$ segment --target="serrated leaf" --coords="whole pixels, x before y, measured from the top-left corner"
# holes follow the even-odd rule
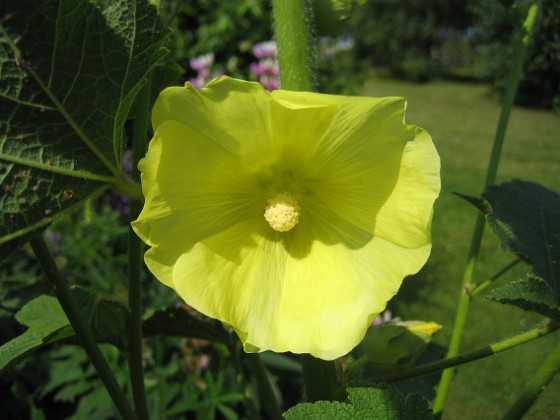
[[[482,196],[482,202],[477,206],[476,201],[470,200],[485,214],[489,225],[501,242],[504,249],[515,254],[530,265],[532,272],[547,283],[557,305],[560,305],[560,195],[553,192],[538,184],[519,180],[515,180],[496,186],[489,187]]]
[[[206,339],[227,344],[231,342],[231,336],[218,321],[207,319],[200,319],[183,308],[172,307],[165,309],[156,311],[147,319],[143,323],[143,331],[146,336],[162,335],[171,336],[179,336]]]
[[[321,401],[314,403],[301,403],[287,411],[283,414],[287,420],[315,419],[346,419],[361,420],[365,419],[402,420],[424,420],[433,419],[433,415],[426,400],[418,394],[411,394],[406,397],[396,389],[383,384],[374,387],[362,388],[348,388],[350,404],[330,401]]]
[[[0,181],[3,190],[0,196],[0,244],[22,238],[48,225],[56,215],[112,183],[118,182],[125,140],[124,125],[135,96],[152,70],[166,54],[163,44],[166,35],[155,10],[147,1],[123,0],[108,2],[108,7],[102,8],[99,3],[86,0],[0,0]]]
[[[64,313],[57,300],[51,296],[42,295],[26,304],[15,316],[18,321],[29,328],[21,335],[4,344],[0,348],[0,370],[13,360],[28,351],[43,345],[74,334]]]
[[[512,282],[491,291],[486,297],[501,303],[514,305],[525,310],[536,312],[560,322],[560,307],[555,303],[554,294],[547,283],[543,280],[533,276],[529,276],[527,280]]]

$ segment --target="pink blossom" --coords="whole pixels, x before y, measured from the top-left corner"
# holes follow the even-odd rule
[[[276,57],[277,55],[277,47],[275,41],[266,41],[259,43],[255,44],[252,51],[255,57],[259,58]]]

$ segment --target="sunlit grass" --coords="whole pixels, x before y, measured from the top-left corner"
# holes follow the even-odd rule
[[[446,327],[439,337],[439,343],[446,344],[450,337],[464,265],[477,212],[472,206],[451,193],[458,192],[470,195],[481,195],[487,165],[500,110],[499,103],[491,97],[489,89],[485,85],[448,82],[436,82],[424,84],[412,84],[388,80],[372,79],[365,87],[361,94],[375,96],[405,96],[408,102],[407,121],[425,128],[431,134],[442,159],[442,193],[437,202],[433,225],[433,253],[427,267],[417,276],[408,280],[392,305],[395,314],[407,319],[421,319],[439,322]],[[554,345],[558,342],[558,334],[460,369],[453,382],[444,418],[453,419],[469,419],[482,409],[484,418],[499,418],[509,406]],[[512,113],[498,173],[498,183],[514,178],[537,182],[560,193],[560,118],[547,111],[530,110],[516,107]],[[471,306],[462,348],[470,350],[527,329],[540,321],[541,317],[489,301],[480,295]],[[480,283],[512,260],[512,256],[503,252],[491,233],[486,231],[475,279]],[[552,418],[560,408],[557,398],[560,392],[560,379],[556,378],[546,390],[528,415],[532,418]],[[526,269],[519,266],[500,281],[505,281],[524,277]]]

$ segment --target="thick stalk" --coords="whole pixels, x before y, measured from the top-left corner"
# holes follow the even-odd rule
[[[324,400],[330,401],[335,400],[342,400],[345,396],[345,392],[340,385],[337,379],[336,367],[334,362],[318,359],[308,354],[304,354],[301,359],[303,371],[303,376],[306,400],[309,402]]]
[[[278,48],[278,56],[282,88],[287,90],[302,91],[313,91],[313,60],[314,48],[311,28],[313,16],[309,0],[273,0],[274,26],[275,35]],[[336,368],[334,362],[316,359],[310,355],[302,355],[304,386],[308,401],[325,400],[338,400],[336,391],[339,387],[336,376]]]
[[[518,398],[502,419],[509,420],[521,419],[533,404],[549,382],[560,369],[560,343],[548,357],[537,371],[534,376],[527,384]]]
[[[59,302],[78,338],[81,344],[85,350],[104,385],[123,419],[128,420],[133,420],[137,418],[126,397],[116,380],[111,369],[100,350],[94,338],[93,333],[88,324],[81,314],[80,310],[72,297],[69,286],[60,272],[42,236],[38,235],[31,239],[30,244]]]
[[[249,365],[257,382],[262,401],[266,411],[268,414],[268,418],[272,420],[278,420],[282,419],[282,412],[279,405],[270,382],[270,379],[263,364],[262,360],[259,354],[255,353],[246,353],[245,357],[249,363]]]
[[[236,376],[238,384],[241,390],[245,401],[245,405],[249,413],[248,417],[255,420],[259,420],[260,416],[248,380],[241,362],[241,350],[238,342],[228,346],[237,374]]]
[[[147,420],[149,416],[146,398],[143,371],[142,322],[142,267],[142,260],[143,249],[141,240],[129,226],[128,245],[128,287],[129,293],[128,297],[129,309],[129,345],[128,360],[133,398],[138,416],[140,420]],[[137,96],[136,111],[133,129],[133,145],[132,168],[131,176],[133,180],[139,180],[140,176],[137,166],[139,160],[145,154],[147,142],[150,117],[150,83],[147,83]],[[143,201],[130,198],[130,221],[136,220],[142,209]]]
[[[549,322],[544,327],[537,327],[525,332],[512,337],[484,347],[450,358],[445,359],[435,362],[422,365],[400,372],[391,373],[375,377],[375,381],[382,382],[393,382],[416,377],[440,371],[452,367],[454,367],[503,352],[551,333],[557,330],[560,326],[558,323]]]
[[[495,183],[497,171],[508,123],[522,70],[524,60],[529,42],[529,38],[538,13],[539,1],[535,1],[530,7],[523,26],[524,33],[520,41],[510,75],[495,136],[484,187],[485,188]],[[461,292],[451,339],[447,355],[448,359],[458,354],[469,307],[471,296],[473,274],[477,261],[485,224],[484,216],[479,212],[477,219],[462,280]],[[434,415],[441,415],[449,390],[451,380],[453,376],[453,369],[447,369],[443,374],[438,388],[434,406]]]
[[[496,273],[492,277],[481,283],[472,289],[470,293],[472,298],[473,297],[485,290],[498,279],[504,274],[521,262],[521,259],[517,258],[511,262]]]
[[[310,24],[312,20],[312,11],[309,0],[272,0],[275,36],[277,44],[281,83],[283,89],[297,91],[312,91],[314,84],[313,70],[314,54],[313,38],[311,32]]]

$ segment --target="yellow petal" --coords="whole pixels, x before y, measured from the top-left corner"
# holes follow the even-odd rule
[[[218,319],[234,327],[246,345],[251,345],[262,350],[270,349],[281,352],[290,350],[279,336],[279,307],[284,289],[284,281],[285,263],[287,256],[281,233],[272,230],[263,218],[241,222],[211,237],[196,244],[190,252],[181,254],[174,267],[173,274],[174,287],[178,294],[199,311],[207,315]]]
[[[333,359],[347,353],[361,341],[367,329],[377,314],[384,310],[387,302],[397,291],[404,277],[417,272],[426,261],[431,247],[429,242],[415,249],[404,248],[382,238],[371,236],[347,223],[333,214],[323,211],[319,217],[305,224],[294,233],[285,274],[282,304],[279,312],[281,321],[280,325],[282,337],[292,352],[307,352],[324,359]]]

